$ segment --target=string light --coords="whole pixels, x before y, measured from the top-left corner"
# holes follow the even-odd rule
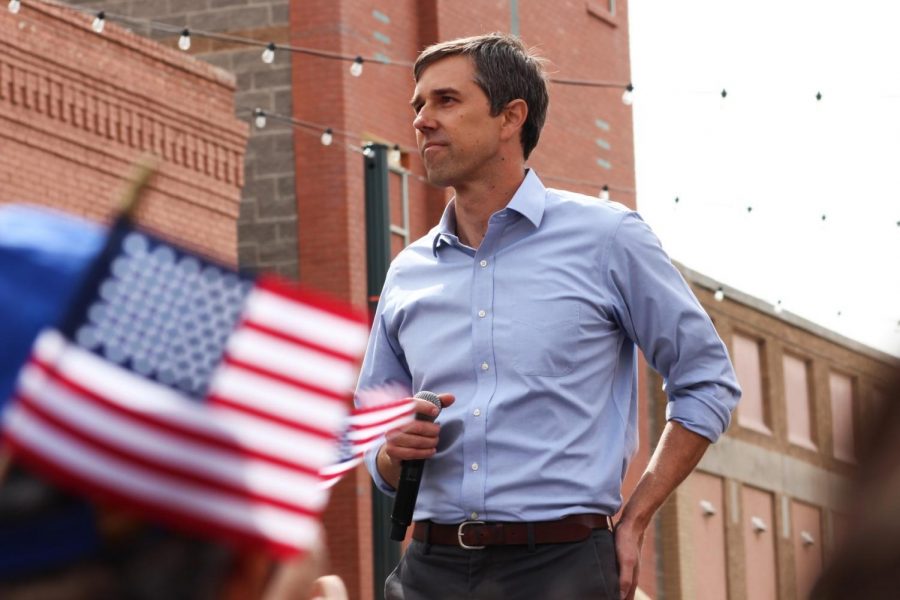
[[[21,4],[20,0],[10,0],[8,4],[8,11],[13,14],[17,14],[21,8]]]
[[[274,61],[275,49],[336,60],[351,61],[351,73],[355,76],[361,75],[362,64],[366,61],[373,61],[380,65],[403,68],[410,68],[414,65],[412,61],[367,58],[360,55],[348,55],[307,47],[284,45],[269,43],[262,54],[262,60],[268,64]],[[180,30],[172,25],[152,20],[136,18],[116,13],[104,13],[104,19],[108,18],[125,23],[145,27],[149,29],[171,33],[176,33]],[[633,86],[629,83],[609,81],[577,80],[551,77],[547,80],[553,84],[601,88],[618,88],[633,92]],[[251,38],[196,29],[191,32],[191,36],[250,46],[261,46],[259,40]],[[83,12],[90,12],[83,7],[73,6],[74,9]],[[10,0],[10,6],[19,4],[20,0]]]
[[[254,111],[254,122],[257,128],[261,129],[265,128],[267,123],[266,114],[262,109],[256,108]]]
[[[714,298],[717,302],[721,302],[725,299],[725,295],[723,287],[719,286],[715,292],[714,294]]]
[[[332,128],[328,127],[322,134],[320,138],[321,144],[325,146],[330,146],[333,141],[333,133]]]
[[[778,299],[773,308],[775,313],[778,314],[782,314],[784,309],[783,305],[782,300]]]
[[[623,103],[627,106],[631,106],[633,103],[633,92],[634,88],[632,83],[628,83],[622,95],[621,99]]]
[[[182,32],[180,37],[178,41],[178,47],[183,51],[188,51],[191,46],[191,41],[189,29],[185,28]]]
[[[267,64],[273,64],[275,57],[276,44],[270,42],[266,47],[261,56],[262,61]]]
[[[350,69],[354,76],[361,75],[362,63],[368,59],[361,56],[346,55],[317,49],[283,45],[276,47],[275,43],[268,43],[263,54],[263,61],[268,64],[274,60],[275,49],[333,59],[354,61]],[[555,84],[601,88],[623,88],[622,102],[629,106],[633,101],[633,84],[609,81],[578,80],[549,77],[548,81]],[[168,32],[178,32],[172,25],[151,20],[134,18],[119,14],[107,13],[101,11],[94,20],[93,27],[98,33],[102,32],[106,18],[113,18],[118,21],[140,25],[156,30]],[[260,41],[251,38],[198,30],[192,32],[193,37],[201,37],[252,46],[260,46]],[[409,61],[387,60],[377,60],[378,63],[388,66],[408,68],[414,65]],[[20,0],[10,0],[7,6],[10,12],[17,13],[21,5]],[[74,8],[83,12],[89,12],[89,10],[75,5]],[[727,96],[727,90],[723,89],[720,93],[723,99]],[[823,98],[820,90],[816,95],[817,102]]]
[[[105,25],[105,12],[100,10],[97,14],[91,25],[93,30],[97,33],[102,33],[104,29]]]
[[[352,63],[350,67],[350,74],[354,77],[358,77],[362,74],[363,70],[363,65],[364,59],[360,56],[356,56]]]
[[[599,198],[604,201],[608,201],[610,198],[609,189],[608,185],[604,185],[601,189],[600,193],[599,194]]]

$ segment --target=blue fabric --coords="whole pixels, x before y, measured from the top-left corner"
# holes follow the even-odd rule
[[[531,170],[506,208],[492,215],[482,244],[477,250],[464,246],[455,235],[455,215],[452,201],[438,226],[399,254],[391,265],[376,314],[359,383],[361,388],[396,380],[414,390],[454,393],[457,401],[440,414],[441,434],[438,450],[425,469],[414,518],[447,523],[472,518],[501,521],[548,520],[583,512],[616,513],[621,506],[621,483],[637,444],[637,346],[666,381],[669,418],[715,442],[726,428],[741,393],[726,350],[710,320],[646,223],[624,206],[569,192],[547,189]],[[377,474],[374,449],[367,454],[366,462],[379,488],[389,494],[394,492]]]
[[[0,317],[0,408],[7,401],[13,390],[16,375],[20,366],[27,358],[31,345],[39,330],[46,325],[58,321],[89,261],[99,252],[103,239],[103,230],[94,224],[45,209],[15,205],[0,206]]]
[[[0,408],[7,402],[13,390],[19,368],[27,358],[33,341],[40,329],[59,320],[70,300],[88,263],[99,251],[104,240],[104,231],[94,224],[45,209],[14,205],[0,206]],[[0,576],[21,576],[30,572],[66,563],[93,552],[99,543],[92,508],[82,501],[66,497],[47,509],[31,516],[3,523],[0,532]],[[8,491],[15,483],[7,479],[5,486]]]
[[[25,575],[36,570],[66,564],[93,551],[99,545],[99,538],[95,525],[93,509],[86,503],[69,499],[58,504],[52,511],[46,511],[35,517],[6,522],[0,528],[0,577]]]

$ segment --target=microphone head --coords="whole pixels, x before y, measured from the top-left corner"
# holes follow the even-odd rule
[[[442,408],[442,404],[440,399],[438,395],[430,391],[423,390],[415,394],[414,398],[419,399],[425,400],[431,403],[437,407],[439,412]],[[419,419],[427,419],[432,420],[437,417],[426,417],[422,414],[418,414],[416,418]]]

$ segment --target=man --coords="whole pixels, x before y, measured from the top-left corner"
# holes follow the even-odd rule
[[[625,207],[572,193],[546,189],[525,161],[537,143],[549,100],[540,62],[513,36],[489,35],[446,42],[426,49],[415,62],[414,126],[429,182],[456,190],[438,226],[403,251],[391,265],[377,311],[359,386],[364,387],[397,380],[416,390],[440,391],[444,407],[436,424],[419,421],[388,433],[384,444],[366,457],[377,486],[389,495],[397,488],[403,460],[427,459],[415,513],[414,540],[386,585],[387,598],[631,598],[636,587],[641,543],[651,516],[727,426],[740,393],[727,353],[708,318],[643,221]],[[669,421],[649,465],[612,533],[609,518],[621,508],[621,482],[637,444],[636,343],[667,382]],[[417,411],[435,415],[435,407],[419,400]]]

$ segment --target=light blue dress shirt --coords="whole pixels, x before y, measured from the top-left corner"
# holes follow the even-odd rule
[[[440,413],[441,432],[437,452],[426,464],[414,517],[448,524],[470,519],[497,521],[533,521],[557,519],[569,514],[593,512],[613,515],[621,507],[621,482],[638,443],[637,345],[665,380],[668,397],[667,417],[714,442],[725,430],[741,393],[729,357],[708,316],[662,249],[657,238],[636,213],[621,205],[570,192],[545,188],[532,169],[505,209],[492,214],[484,240],[476,251],[458,241],[452,201],[436,228],[401,252],[392,262],[377,310],[359,382],[361,388],[395,380],[413,389],[454,393],[457,401]],[[365,459],[378,487],[390,495],[394,490],[378,475],[372,450]]]

